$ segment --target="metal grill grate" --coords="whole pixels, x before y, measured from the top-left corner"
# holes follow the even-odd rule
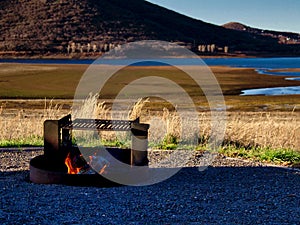
[[[117,131],[127,131],[131,130],[131,125],[133,121],[113,120],[108,120],[88,119],[76,119],[71,123],[66,125],[61,128],[65,129],[69,129],[84,130],[98,130]]]

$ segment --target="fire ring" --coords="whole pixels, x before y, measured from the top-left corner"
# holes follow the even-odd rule
[[[88,186],[105,187],[109,187],[122,186],[105,178],[98,174],[67,174],[67,167],[56,168],[52,165],[52,162],[47,159],[43,154],[34,158],[30,162],[30,181],[34,183],[41,184],[60,184],[74,186]]]
[[[96,171],[95,168],[91,165],[95,160],[99,165],[99,161],[103,162],[110,161],[105,158],[108,155],[121,162],[133,166],[148,166],[147,149],[147,145],[144,151],[131,149],[110,148],[106,148],[108,154],[104,155],[101,155],[101,149],[96,147],[92,148],[83,148],[92,153],[96,152],[99,154],[91,156],[91,161],[87,162],[83,157],[78,147],[72,145],[72,130],[79,127],[85,129],[86,126],[98,129],[114,129],[117,125],[119,130],[129,129],[136,136],[132,140],[134,141],[142,135],[142,138],[147,139],[149,125],[145,124],[140,124],[139,121],[119,121],[119,123],[113,123],[110,121],[93,120],[93,121],[81,119],[73,122],[70,115],[69,115],[59,120],[48,120],[44,122],[44,155],[37,156],[30,161],[30,181],[39,184],[58,184],[82,186],[95,186],[104,187],[121,186],[121,185],[108,179],[101,175],[101,174],[109,164],[103,164],[100,171]],[[132,144],[132,146],[137,146],[136,144]]]

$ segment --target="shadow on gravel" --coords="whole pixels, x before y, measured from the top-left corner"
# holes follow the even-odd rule
[[[183,184],[186,182],[190,185],[199,183],[206,180],[208,182],[221,182],[225,185],[233,184],[246,184],[248,183],[254,185],[255,183],[260,184],[272,184],[281,182],[286,185],[290,180],[294,181],[300,179],[300,171],[298,170],[280,168],[272,167],[208,167],[205,171],[200,170],[196,167],[192,168],[183,168],[176,174],[172,177],[165,181],[159,184],[152,185],[152,186],[159,185],[166,183]],[[25,170],[23,171],[14,171],[0,172],[0,181],[6,180],[7,181],[29,182],[29,170]]]
[[[30,182],[29,177],[29,170],[26,170],[22,171],[12,171],[4,172],[0,172],[0,182],[6,181],[9,182],[13,181],[24,182]]]
[[[193,223],[200,224],[253,224],[253,220],[257,224],[299,224],[300,218],[300,172],[270,167],[211,167],[200,173],[197,168],[184,168],[173,177],[163,182],[151,186],[137,187],[126,186],[109,188],[85,187],[78,187],[59,185],[39,185],[28,182],[29,171],[11,172],[0,172],[0,191],[1,197],[0,220],[4,221],[3,224],[15,222],[30,223],[37,223],[69,224],[96,223],[105,224],[109,223],[156,224],[168,223],[185,224]]]

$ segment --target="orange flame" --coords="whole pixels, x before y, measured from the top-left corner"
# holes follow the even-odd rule
[[[77,168],[72,165],[72,160],[70,156],[70,153],[69,153],[66,158],[65,161],[65,165],[67,166],[68,170],[68,174],[77,174],[79,173],[81,168]]]

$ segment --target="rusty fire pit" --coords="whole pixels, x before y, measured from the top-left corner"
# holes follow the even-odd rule
[[[60,184],[84,186],[96,186],[107,187],[121,185],[107,179],[101,175],[105,170],[107,158],[113,158],[123,163],[133,166],[148,166],[147,148],[148,140],[148,133],[149,125],[140,123],[138,119],[134,121],[114,120],[102,120],[80,119],[71,120],[71,115],[68,115],[59,120],[48,120],[44,122],[44,155],[37,156],[30,161],[30,182],[41,184]],[[72,145],[72,130],[121,131],[131,131],[132,140],[131,149],[109,148],[102,150],[98,148],[89,148],[77,147]],[[88,162],[80,152],[84,150],[85,152],[98,153],[90,156]],[[102,165],[97,172],[91,164],[96,163]]]

